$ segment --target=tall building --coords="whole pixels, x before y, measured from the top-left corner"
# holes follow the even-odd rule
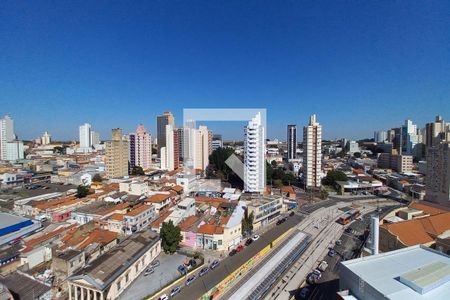
[[[388,140],[388,132],[384,131],[375,131],[374,134],[374,142],[378,143],[382,143]]]
[[[244,130],[245,134],[244,145],[244,190],[247,192],[257,192],[261,193],[264,191],[266,178],[265,177],[265,129],[262,123],[261,114],[258,112],[254,118],[250,121],[248,123]]]
[[[436,116],[435,121],[436,122],[431,123],[427,123],[425,127],[425,143],[426,147],[430,147],[434,145],[435,144],[439,143],[444,139],[445,139],[446,128],[446,124],[442,117],[440,116]]]
[[[173,129],[175,127],[175,123],[174,118],[171,112],[164,112],[163,115],[157,116],[157,132],[158,152],[159,157],[160,155],[160,150],[161,148],[166,146],[166,136],[165,138],[166,130],[166,125],[170,125]]]
[[[404,125],[401,128],[401,153],[399,154],[409,155],[413,155],[415,154],[414,150],[416,145],[418,142],[417,130],[417,126],[410,120],[406,120]]]
[[[308,188],[316,188],[321,186],[321,158],[322,160],[321,146],[322,128],[320,124],[316,120],[316,116],[315,114],[310,117],[309,124],[303,128],[303,143],[304,155],[303,162],[305,186]]]
[[[0,120],[0,160],[7,160],[7,143],[12,141],[15,140],[14,127],[14,122],[12,118],[8,115],[6,115],[1,119]]]
[[[450,126],[443,121],[441,117],[437,117],[435,123],[430,123],[426,124],[426,144],[431,146],[426,146],[426,159],[427,163],[426,178],[426,191],[425,200],[450,207]]]
[[[94,131],[91,130],[91,142],[92,146],[99,145],[100,143],[100,134],[98,132]]]
[[[174,129],[178,132],[176,132],[176,136],[178,139],[178,154],[180,162],[184,157],[184,128],[181,127],[181,128]]]
[[[166,125],[165,140],[165,146],[160,149],[161,151],[160,162],[161,160],[161,169],[171,171],[177,169],[179,166],[179,132],[176,128],[175,130],[172,125]]]
[[[79,126],[79,134],[80,148],[85,149],[91,148],[92,147],[91,134],[91,125],[87,123],[83,124],[84,125]]]
[[[223,147],[223,143],[222,136],[221,134],[213,134],[211,143],[212,149],[213,151],[218,149],[219,148]]]
[[[184,153],[185,151],[184,158],[185,165],[189,168],[205,170],[209,163],[209,156],[212,151],[212,134],[210,130],[205,126],[201,126],[197,129],[195,128],[195,124],[190,124],[184,128],[184,142],[185,144]]]
[[[47,145],[51,143],[51,135],[46,131],[45,131],[41,138],[41,144],[43,145]]]
[[[427,148],[427,160],[426,183],[426,191],[425,200],[436,203],[450,207],[450,146],[449,142],[445,142]]]
[[[5,160],[12,161],[21,160],[19,159],[24,159],[24,146],[22,141],[14,140],[6,143],[6,148],[7,148],[6,152],[6,156]]]
[[[135,166],[140,166],[145,170],[151,168],[152,148],[151,136],[142,124],[140,124],[137,128],[135,133],[129,134],[130,150],[130,168],[133,168]]]
[[[296,157],[297,139],[297,126],[295,125],[288,125],[287,128],[287,143],[288,157],[287,155],[288,160],[297,158]]]
[[[128,175],[128,171],[129,167],[128,165],[129,159],[129,142],[123,138],[122,134],[122,130],[120,128],[112,129],[112,140],[106,142],[105,145],[106,153],[105,157],[106,165],[106,176],[109,178],[118,178],[123,177]]]

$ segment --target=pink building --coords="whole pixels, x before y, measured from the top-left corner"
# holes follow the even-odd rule
[[[130,133],[130,161],[131,167],[138,166],[142,167],[145,170],[150,168],[151,164],[152,151],[151,136],[141,123],[137,128],[135,133]]]

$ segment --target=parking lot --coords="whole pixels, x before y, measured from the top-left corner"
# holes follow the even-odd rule
[[[183,263],[188,257],[176,253],[172,255],[161,253],[156,259],[160,261],[160,266],[156,267],[154,273],[146,276],[144,276],[144,272],[135,280],[131,284],[120,296],[119,299],[123,300],[134,299],[142,299],[149,295],[153,294],[167,284],[171,282],[180,276],[177,267]]]

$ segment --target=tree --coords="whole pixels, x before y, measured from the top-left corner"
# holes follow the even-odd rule
[[[77,188],[77,192],[76,197],[79,198],[83,198],[92,193],[90,191],[90,186],[79,185]]]
[[[245,235],[247,233],[251,233],[253,229],[253,227],[254,215],[252,211],[249,215],[245,214],[244,217],[241,222],[241,231],[242,235]]]
[[[336,185],[336,181],[347,181],[348,179],[348,178],[345,173],[341,172],[343,171],[334,170],[330,170],[325,177],[322,182],[325,185],[334,186]]]
[[[172,220],[169,220],[169,222],[163,222],[162,225],[160,232],[160,236],[162,241],[162,247],[165,253],[169,253],[172,254],[176,251],[179,244],[182,240],[182,236],[180,232],[180,227],[174,225]]]
[[[320,192],[320,197],[323,201],[324,200],[328,198],[328,192],[324,189],[323,188]]]
[[[102,182],[103,180],[103,179],[100,174],[98,174],[98,173],[94,175],[92,179],[93,182]]]
[[[134,166],[132,170],[131,175],[145,175],[145,173],[142,167],[138,166]]]
[[[360,152],[356,152],[352,155],[356,158],[361,158],[361,156],[362,156]]]
[[[53,148],[53,153],[62,155],[66,153],[66,147],[57,146]]]

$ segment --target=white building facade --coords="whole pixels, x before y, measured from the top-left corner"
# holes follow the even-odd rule
[[[91,134],[91,125],[87,123],[83,124],[84,125],[79,126],[79,134],[80,148],[85,149],[91,148],[92,147]]]
[[[265,129],[262,123],[261,114],[258,112],[255,117],[251,120],[245,128],[244,151],[244,190],[247,192],[263,192],[265,188]]]
[[[321,161],[322,157],[321,148],[322,127],[316,120],[316,116],[315,114],[310,117],[310,121],[308,125],[304,127],[303,132],[303,139],[304,157],[303,162],[304,168],[303,175],[304,175],[305,187],[316,188],[321,186]]]

